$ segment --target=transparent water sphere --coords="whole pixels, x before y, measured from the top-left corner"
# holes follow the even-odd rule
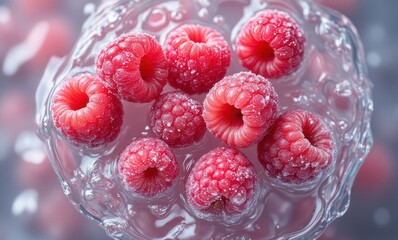
[[[327,225],[346,211],[349,204],[351,187],[358,171],[372,144],[370,117],[373,107],[371,96],[371,84],[368,78],[362,45],[354,26],[347,18],[333,11],[322,8],[307,0],[253,0],[139,1],[115,0],[107,1],[96,7],[91,5],[88,18],[83,25],[81,35],[70,54],[61,59],[52,59],[49,64],[38,88],[36,97],[38,134],[46,146],[48,154],[65,193],[78,210],[101,225],[111,238],[118,239],[312,239],[320,235]],[[293,188],[287,184],[280,185],[265,174],[263,168],[257,159],[256,147],[241,149],[259,172],[259,190],[257,199],[249,213],[234,223],[213,222],[201,219],[187,206],[184,187],[189,170],[200,156],[214,148],[214,144],[209,133],[198,143],[182,149],[176,149],[175,153],[181,164],[182,171],[171,194],[150,200],[132,198],[123,190],[119,179],[116,175],[116,163],[119,155],[132,140],[153,135],[147,123],[147,113],[152,103],[140,104],[123,102],[125,114],[121,132],[116,140],[100,148],[90,149],[73,145],[56,130],[51,114],[50,105],[55,92],[68,78],[83,72],[95,74],[95,59],[101,48],[118,36],[127,32],[144,32],[154,35],[162,45],[171,30],[185,23],[196,23],[209,26],[219,31],[231,45],[233,59],[226,75],[246,70],[241,65],[235,53],[235,40],[243,24],[258,12],[266,9],[278,9],[289,13],[302,26],[306,36],[305,55],[300,68],[290,76],[272,82],[279,95],[279,111],[302,108],[315,112],[332,130],[336,143],[335,163],[316,181],[298,188]],[[205,95],[193,96],[198,100],[203,100]],[[163,93],[174,89],[167,85]]]

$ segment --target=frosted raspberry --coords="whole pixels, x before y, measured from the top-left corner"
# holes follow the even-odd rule
[[[269,81],[263,77],[249,72],[241,72],[230,76],[226,77],[215,85],[209,92],[206,97],[204,103],[203,117],[207,125],[208,130],[218,138],[229,145],[237,147],[247,147],[260,141],[264,136],[276,117],[277,107],[277,94]]]
[[[202,107],[200,103],[194,100],[184,93],[178,92],[170,92],[160,96],[151,108],[149,120],[152,130],[156,136],[164,141],[172,147],[181,147],[186,146],[198,141],[203,137],[206,127],[202,115]]]
[[[96,63],[96,70],[97,74],[113,92],[117,93],[122,99],[133,102],[149,102],[157,98],[161,93],[163,88],[166,83],[168,74],[168,65],[163,53],[162,48],[152,35],[142,33],[134,33],[130,34],[123,34],[102,49],[97,58]]]
[[[95,147],[113,141],[119,134],[123,119],[123,108],[119,99],[104,86],[104,84],[93,76],[88,74],[81,74],[68,79],[59,89],[55,94],[51,106],[52,118],[57,129],[68,139],[72,142],[79,145],[83,144],[91,147]]]
[[[331,131],[328,128],[320,119],[310,112],[300,109],[293,110],[282,115],[277,119],[269,134],[258,145],[258,156],[260,161],[270,175],[284,182],[291,183],[301,183],[309,181],[315,178],[332,163],[334,156],[334,142]]]
[[[264,10],[248,21],[243,27],[237,39],[237,54],[241,61],[243,66],[255,73],[260,74],[265,77],[276,78],[290,74],[298,68],[303,59],[305,38],[302,29],[294,19],[290,17],[287,13],[275,10]]]
[[[169,81],[171,85],[184,91],[190,94],[195,94],[207,92],[216,82],[223,78],[231,61],[230,50],[229,46],[221,34],[211,28],[199,25],[183,25],[173,31],[169,34],[165,44],[165,54],[170,64],[170,70]]]
[[[190,172],[186,184],[186,191],[188,203],[195,209],[202,213],[218,215],[225,214],[235,214],[244,212],[248,207],[254,198],[257,179],[256,172],[253,166],[244,154],[234,148],[226,147],[221,147],[213,150],[201,157]]]
[[[161,140],[153,138],[144,138],[132,142],[121,154],[118,161],[118,170],[121,181],[127,190],[132,192],[132,193],[147,197],[151,197],[159,194],[170,188],[177,177],[179,173],[179,167],[174,154],[168,145]]]

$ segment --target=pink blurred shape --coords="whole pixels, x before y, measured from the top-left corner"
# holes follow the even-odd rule
[[[34,123],[32,118],[34,109],[34,103],[22,90],[16,89],[10,89],[3,94],[0,98],[0,127],[4,129],[9,136],[13,138],[20,132],[25,129],[32,128]]]
[[[39,201],[38,211],[35,217],[35,221],[37,225],[39,231],[46,235],[51,239],[64,240],[75,239],[76,236],[79,236],[84,229],[84,219],[73,207],[61,190],[58,187],[56,190],[48,193],[48,195],[42,195],[43,198]]]
[[[54,11],[56,7],[60,5],[62,2],[62,0],[12,0],[12,4],[13,6],[19,14],[30,16],[38,16]]]
[[[50,58],[53,56],[64,56],[71,49],[74,38],[74,30],[70,20],[62,17],[54,17],[50,19],[37,22],[32,28],[24,40],[10,49],[7,54],[4,61],[3,71],[5,75],[11,76],[18,72],[26,63],[29,70],[38,70],[42,71]]]
[[[378,142],[375,142],[371,149],[369,154],[360,169],[355,182],[353,190],[369,198],[375,198],[382,197],[392,185],[394,178],[395,170],[395,166],[393,160],[394,159],[393,154],[389,148],[382,143]]]

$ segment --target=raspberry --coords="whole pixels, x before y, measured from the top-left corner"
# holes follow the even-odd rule
[[[123,108],[119,99],[104,86],[104,84],[93,76],[88,74],[79,74],[67,80],[60,88],[54,96],[51,108],[52,116],[56,127],[70,142],[77,144],[83,144],[91,147],[95,147],[113,141],[119,133],[123,120]]]
[[[143,33],[124,34],[120,36],[104,48],[98,55],[96,63],[96,70],[97,74],[113,92],[117,93],[122,99],[132,102],[149,102],[155,99],[160,95],[167,80],[168,74],[168,64],[165,58],[161,47],[157,41],[151,35]]]
[[[152,107],[150,113],[149,121],[153,131],[156,136],[164,141],[172,147],[184,147],[200,140],[204,135],[206,128],[202,115],[202,107],[200,103],[192,99],[186,94],[179,92],[171,92],[161,95],[156,101]]]
[[[258,145],[258,156],[260,161],[270,175],[287,183],[303,183],[314,179],[325,169],[332,163],[334,156],[334,141],[331,132],[321,120],[312,113],[305,110],[297,109],[288,112],[280,116],[276,121],[270,132]]]
[[[242,72],[226,77],[215,85],[209,92],[206,97],[204,103],[203,117],[207,125],[208,130],[218,138],[229,145],[237,147],[247,147],[260,141],[264,136],[276,117],[277,107],[277,94],[269,81],[260,75],[256,75],[250,72]]]
[[[249,209],[250,204],[254,198],[257,180],[256,171],[245,155],[236,149],[229,147],[221,147],[213,150],[201,157],[190,172],[186,184],[186,189],[187,199],[192,208],[202,213],[207,214],[220,215],[224,213],[228,215],[242,213]]]
[[[179,173],[179,166],[174,154],[168,145],[161,140],[154,138],[145,138],[134,141],[129,145],[125,149],[120,156],[118,162],[118,169],[122,183],[127,190],[144,197],[151,197],[159,194],[170,188],[177,177]]]
[[[170,64],[170,69],[169,82],[172,86],[180,89],[190,94],[197,94],[206,92],[218,81],[224,77],[231,60],[230,48],[228,44],[220,33],[213,29],[199,25],[183,25],[173,31],[169,34],[165,44],[165,54]]]
[[[237,54],[241,61],[243,66],[255,73],[260,74],[265,77],[273,78],[277,78],[288,75],[298,68],[303,59],[304,51],[304,45],[305,39],[303,31],[296,21],[290,17],[287,13],[274,10],[264,10],[256,15],[246,23],[239,34],[236,41],[237,47]]]

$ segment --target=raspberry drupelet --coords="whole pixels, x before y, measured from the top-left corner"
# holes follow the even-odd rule
[[[203,136],[206,130],[206,126],[202,116],[202,107],[200,103],[181,92],[170,92],[162,95],[158,98],[150,110],[149,121],[152,130],[156,136],[166,142],[170,147],[184,147],[200,140]]]
[[[276,10],[264,10],[253,17],[244,25],[236,40],[237,50],[237,54],[241,61],[243,66],[256,74],[260,74],[264,77],[274,79],[289,75],[298,69],[303,60],[305,39],[303,31],[300,25],[290,16],[284,12]]]
[[[207,92],[215,83],[224,77],[231,60],[231,55],[229,45],[221,34],[214,29],[200,25],[186,24],[172,31],[168,36],[165,45],[164,51],[170,65],[169,83],[174,87],[179,89],[189,94],[198,94]]]
[[[55,126],[68,140],[76,145],[85,145],[91,147],[96,147],[112,141],[118,136],[123,120],[123,108],[121,103],[117,96],[107,89],[102,82],[95,77],[89,74],[81,74],[70,78],[65,81],[54,95],[51,106],[51,111]]]
[[[168,145],[160,139],[152,138],[145,138],[136,140],[126,147],[118,159],[118,173],[125,189],[131,193],[146,197],[151,197],[156,196],[164,192],[172,186],[179,173],[179,166],[174,154]]]
[[[269,175],[287,183],[304,183],[313,180],[332,164],[334,158],[335,144],[330,129],[316,116],[312,113],[305,110],[297,109],[285,113],[276,120],[270,132],[258,145],[258,157],[261,163],[265,168]]]
[[[211,133],[224,142],[231,146],[238,147],[248,147],[260,141],[267,132],[268,128],[272,125],[277,113],[277,94],[269,81],[263,77],[250,72],[242,72],[228,76],[219,82],[210,90],[205,99],[204,104],[203,116],[210,134]]]
[[[106,86],[119,95],[121,99],[132,102],[149,102],[159,97],[167,81],[168,73],[168,64],[163,53],[162,48],[152,35],[144,33],[130,33],[121,35],[102,49],[97,57],[96,64],[96,72],[100,79],[105,82]]]
[[[195,164],[188,176],[186,184],[186,192],[188,202],[192,208],[204,214],[216,215],[228,215],[239,214],[249,210],[248,208],[256,193],[257,176],[254,167],[250,162],[245,155],[236,149],[229,147],[221,147],[213,150],[202,156]]]

